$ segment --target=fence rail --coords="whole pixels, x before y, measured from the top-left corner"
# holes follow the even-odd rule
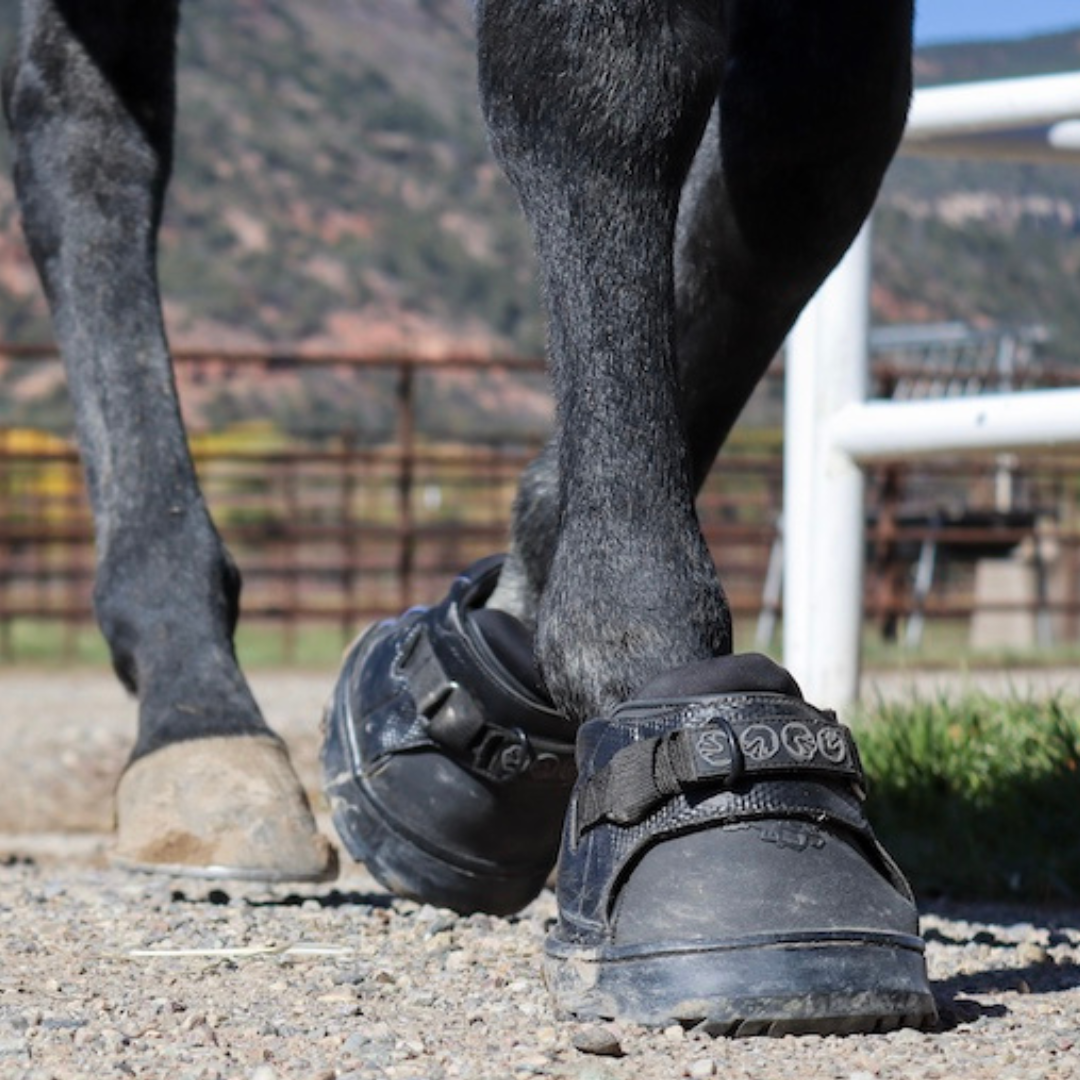
[[[365,444],[354,430],[298,436],[269,447],[199,443],[200,414],[188,418],[196,435],[193,454],[211,510],[243,573],[245,618],[269,620],[280,626],[288,650],[306,621],[339,626],[343,636],[373,619],[441,595],[448,577],[469,562],[504,545],[517,474],[539,447],[543,430],[520,442],[498,440],[479,446],[432,436],[421,421],[457,376],[539,379],[540,362],[460,356],[446,358],[205,352],[177,356],[182,397],[196,397],[226,369],[283,375],[332,368],[348,369],[360,384],[380,377],[379,389],[393,413],[393,425],[378,444]],[[1058,636],[1075,636],[1080,608],[1080,518],[1075,509],[1080,456],[1045,454],[1010,463],[998,457],[922,463],[917,466],[876,465],[868,475],[869,503],[864,547],[869,568],[864,609],[886,629],[909,617],[967,619],[977,610],[1042,612],[1055,616]],[[44,620],[70,627],[91,622],[93,573],[92,525],[76,453],[68,441],[32,438],[10,426],[0,428],[0,657],[13,651],[11,629],[16,620]],[[782,601],[767,577],[777,538],[783,486],[779,434],[760,433],[736,440],[702,490],[698,511],[737,617],[743,621],[778,615]],[[1053,542],[1054,587],[1032,601],[988,601],[975,595],[973,565],[976,556]],[[57,364],[51,350],[0,346],[0,379],[13,379],[17,367]],[[914,586],[913,569],[930,544],[938,557],[933,597],[922,596]],[[879,361],[883,381],[912,376],[912,364],[890,354]],[[996,512],[1005,470],[1010,500],[1023,508],[1019,516]]]

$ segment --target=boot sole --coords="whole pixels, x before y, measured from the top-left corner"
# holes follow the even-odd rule
[[[637,955],[630,951],[583,949],[551,937],[545,947],[544,976],[559,1011],[583,1019],[619,1019],[656,1027],[678,1024],[722,1036],[868,1033],[933,1026],[938,1016],[927,978],[921,942],[900,935],[832,935],[762,936],[761,940],[710,947],[692,946]]]

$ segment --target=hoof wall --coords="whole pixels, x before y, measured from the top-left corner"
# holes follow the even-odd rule
[[[191,876],[273,882],[331,880],[337,873],[336,851],[317,830],[312,812],[283,745],[270,737],[240,736],[198,739],[167,746],[131,763],[122,776],[116,792],[117,838],[112,863],[126,869]]]

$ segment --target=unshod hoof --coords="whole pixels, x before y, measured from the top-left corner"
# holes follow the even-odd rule
[[[116,792],[117,840],[112,862],[129,869],[215,878],[232,878],[261,881],[324,881],[337,875],[336,850],[319,834],[308,802],[283,745],[270,737],[241,736],[194,739],[158,749],[127,766]]]

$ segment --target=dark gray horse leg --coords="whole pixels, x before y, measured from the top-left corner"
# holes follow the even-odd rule
[[[98,557],[94,606],[121,680],[140,700],[138,740],[119,792],[120,854],[137,862],[212,865],[253,873],[316,875],[325,871],[327,858],[282,746],[264,722],[236,662],[231,640],[238,612],[239,576],[213,527],[196,480],[182,425],[160,309],[155,263],[157,229],[170,168],[177,0],[113,0],[89,5],[72,0],[25,0],[18,49],[5,86],[5,103],[16,151],[15,177],[26,235],[45,287],[69,379],[96,527]],[[263,815],[288,824],[257,842],[250,833]],[[248,764],[254,781],[238,781]],[[285,813],[273,803],[287,797]],[[257,792],[260,781],[273,798]]]
[[[846,0],[744,0],[716,3],[489,0],[480,6],[484,99],[496,146],[534,228],[549,308],[556,403],[557,531],[537,614],[537,653],[554,702],[581,725],[576,748],[578,774],[565,820],[558,879],[559,920],[545,943],[546,978],[560,1010],[582,1017],[693,1025],[724,1033],[851,1032],[927,1023],[934,1015],[913,896],[893,863],[877,845],[862,808],[864,781],[850,735],[834,717],[807,704],[788,675],[762,657],[731,657],[728,611],[692,510],[694,485],[801,303],[844,249],[865,213],[905,115],[908,8]],[[676,316],[673,257],[679,194],[717,91],[719,168],[701,159],[716,201],[687,203],[683,251],[704,221],[717,245],[712,276],[684,280],[681,327]],[[724,375],[712,376],[694,332],[715,343]],[[692,303],[697,286],[711,303]]]
[[[728,4],[726,69],[737,73],[726,78],[682,193],[675,242],[675,296],[680,399],[696,487],[703,482],[729,432],[803,306],[851,242],[870,209],[902,128],[909,88],[911,3],[859,6],[840,0],[830,5],[831,16],[792,4]],[[558,531],[557,452],[553,442],[524,474],[516,503],[512,543],[499,587],[489,603],[533,626]],[[822,38],[820,25],[827,18],[851,28],[847,42],[841,32],[831,35],[827,49],[807,49],[803,43]],[[769,24],[781,8],[791,36],[770,32]],[[754,58],[748,72],[743,64],[747,50]]]
[[[852,242],[872,206],[903,129],[910,92],[912,0],[895,0],[869,5],[850,0],[808,4],[792,0],[728,0],[725,74],[717,107],[684,190],[676,246],[679,347],[686,425],[697,478],[702,480],[729,431],[801,309]]]
[[[691,465],[682,424],[676,363],[672,249],[680,192],[717,92],[722,60],[721,23],[716,3],[546,3],[539,6],[490,1],[479,6],[482,96],[496,151],[516,188],[536,239],[550,318],[550,357],[557,404],[558,536],[540,603],[537,651],[547,685],[557,704],[576,720],[605,712],[656,673],[730,650],[729,612],[694,515]]]

